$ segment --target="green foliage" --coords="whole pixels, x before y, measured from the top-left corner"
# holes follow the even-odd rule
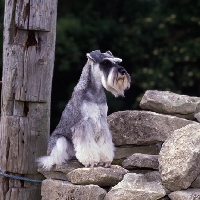
[[[132,81],[131,89],[126,92],[126,97],[116,99],[111,95],[107,93],[109,113],[120,110],[129,109],[138,109],[139,102],[145,91],[149,89],[168,90],[178,93],[196,96],[200,96],[200,72],[199,68],[200,58],[200,11],[200,2],[197,0],[192,1],[188,0],[177,1],[171,0],[128,0],[124,1],[118,0],[112,0],[108,1],[104,0],[77,0],[76,2],[69,0],[58,0],[58,11],[56,49],[56,54],[52,96],[52,127],[54,128],[58,121],[62,111],[67,102],[71,97],[71,93],[79,78],[83,67],[86,62],[86,53],[96,49],[103,51],[110,50],[115,55],[123,59],[122,64],[131,75]],[[2,3],[0,3],[0,17],[2,12]],[[0,23],[0,28],[2,28],[2,23]]]
[[[112,95],[107,94],[108,99],[109,113],[120,110],[129,109],[138,109],[139,102],[145,91],[149,89],[168,90],[179,93],[197,96],[200,96],[200,85],[199,81],[200,75],[199,66],[200,56],[200,38],[199,34],[200,28],[200,3],[196,0],[195,1],[183,0],[178,2],[170,0],[128,0],[124,1],[118,0],[107,1],[103,0],[91,1],[76,1],[76,4],[69,0],[66,4],[64,0],[60,0],[58,6],[58,13],[56,57],[56,68],[58,68],[55,77],[53,92],[53,102],[60,101],[64,102],[60,108],[63,109],[65,104],[69,99],[74,86],[77,82],[82,68],[86,61],[85,53],[98,49],[102,51],[111,50],[113,54],[123,59],[123,65],[131,75],[132,79],[132,85],[130,90],[126,94],[126,98],[115,99]],[[67,87],[62,87],[61,91],[54,93],[59,84],[63,84]],[[61,77],[65,77],[65,85],[63,81]],[[56,112],[55,108],[52,113]],[[61,110],[57,109],[58,113]]]

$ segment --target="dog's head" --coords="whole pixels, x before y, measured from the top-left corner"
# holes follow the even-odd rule
[[[100,70],[102,75],[101,77],[101,81],[103,86],[106,90],[111,92],[115,97],[122,96],[124,96],[124,91],[130,88],[130,84],[131,80],[130,76],[127,72],[123,67],[118,64],[123,61],[122,60],[122,59],[115,57],[114,57],[110,51],[104,52],[106,53],[101,53],[100,49],[95,51],[91,51],[93,52],[86,54],[89,59],[98,64]]]

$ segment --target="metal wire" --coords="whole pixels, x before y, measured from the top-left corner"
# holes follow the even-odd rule
[[[29,178],[18,176],[4,173],[0,171],[0,175],[4,176],[5,177],[14,179],[19,180],[30,182],[37,183],[42,183],[42,180],[29,179]]]

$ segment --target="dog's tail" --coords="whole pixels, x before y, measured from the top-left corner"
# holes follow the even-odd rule
[[[53,165],[56,164],[60,165],[68,160],[69,160],[73,153],[73,149],[71,144],[67,141],[65,137],[61,137],[57,139],[56,143],[51,152],[49,156],[45,156],[38,158],[36,162],[38,163],[38,165],[47,170],[50,170]]]

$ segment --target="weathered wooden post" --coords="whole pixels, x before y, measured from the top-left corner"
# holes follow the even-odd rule
[[[3,56],[2,99],[1,104],[0,153],[0,170],[7,173],[34,179],[40,179],[35,161],[38,157],[46,153],[47,141],[49,136],[50,120],[50,108],[51,90],[53,70],[56,30],[57,0],[5,0],[4,31]],[[33,183],[11,179],[0,176],[0,200],[36,200],[40,199],[40,184]]]

